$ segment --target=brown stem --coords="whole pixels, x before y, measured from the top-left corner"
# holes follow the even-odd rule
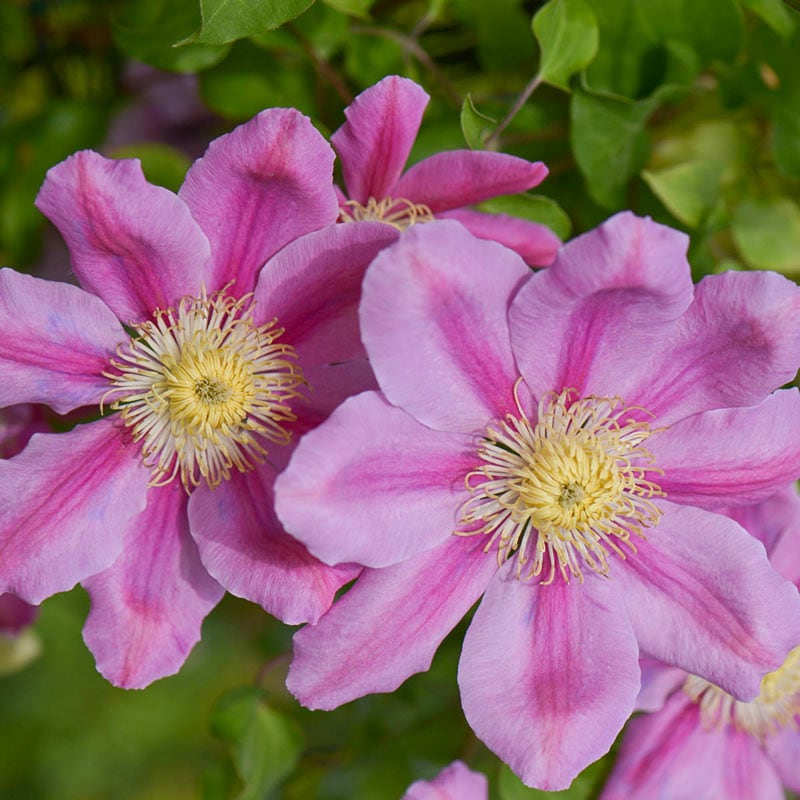
[[[293,22],[289,22],[286,26],[312,61],[318,74],[331,85],[344,102],[349,105],[355,98],[339,75],[326,59],[322,58],[315,50],[312,44]]]
[[[542,81],[541,76],[538,74],[531,79],[517,99],[511,109],[490,136],[488,136],[485,143],[488,146],[496,142],[502,132],[514,118],[530,97]]]

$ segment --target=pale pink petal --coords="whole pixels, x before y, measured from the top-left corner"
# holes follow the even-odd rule
[[[213,141],[202,158],[190,168],[179,193],[212,244],[212,265],[205,284],[209,291],[220,289],[235,280],[235,293],[240,295],[253,290],[258,271],[267,260],[293,239],[334,222],[338,215],[338,205],[332,182],[333,151],[308,118],[293,109],[267,109],[233,131]]]
[[[294,656],[286,686],[306,707],[329,710],[366,694],[393,691],[411,675],[427,670],[439,645],[481,595],[497,568],[495,554],[483,552],[481,537],[465,538],[451,535],[440,545],[398,565],[377,570],[365,569],[352,587],[316,625],[303,627],[294,637]]]
[[[286,533],[274,513],[273,483],[276,469],[269,463],[247,473],[237,473],[214,490],[200,485],[189,501],[189,517],[191,530],[200,550],[200,556],[207,570],[231,593],[257,603],[284,623],[295,625],[304,622],[316,622],[332,603],[336,592],[359,572],[351,566],[329,567],[310,555],[305,547]]]
[[[513,560],[497,573],[477,610],[466,635],[460,661],[458,678],[464,712],[476,735],[514,771],[525,784],[549,791],[565,789],[582,769],[606,753],[632,711],[639,685],[638,650],[631,626],[612,584],[592,575],[585,584],[559,582],[546,586],[516,580]]]
[[[519,193],[534,187],[543,181],[549,172],[543,162],[533,162],[511,155],[486,151],[455,150],[437,153],[415,164],[401,177],[395,188],[395,196],[428,206],[433,213],[475,204],[496,196]]]
[[[34,604],[58,592],[71,589],[77,582],[110,566],[120,553],[125,532],[145,506],[150,473],[141,463],[140,447],[125,441],[114,419],[102,419],[64,433],[34,435],[26,449],[12,459],[0,461],[0,591],[13,593]]]
[[[569,242],[560,249],[551,267],[537,274],[517,293],[509,314],[512,347],[521,371],[535,396],[539,397],[549,391],[572,387],[581,393],[610,397],[619,396],[632,404],[631,394],[644,363],[649,360],[693,300],[693,288],[686,253],[688,241],[684,234],[626,212],[616,215],[596,229]]]
[[[358,329],[358,309],[364,272],[378,252],[397,239],[399,232],[385,224],[364,222],[344,225],[333,225],[295,240],[268,262],[260,273],[254,297],[258,322],[275,318],[285,331],[280,340],[296,348],[299,363],[304,370],[366,357]]]
[[[330,138],[341,162],[344,180],[350,199],[365,204],[370,197],[380,199],[393,194],[394,187],[405,165],[418,131],[429,97],[423,89],[411,80],[397,76],[388,76],[360,94],[345,111],[346,121]]]
[[[728,729],[728,750],[723,772],[721,796],[729,800],[785,800],[785,795],[778,772],[755,738],[743,731],[736,731]]]
[[[468,436],[430,431],[401,410],[389,405],[378,392],[367,392],[345,401],[323,424],[306,434],[298,445],[287,468],[276,481],[276,510],[287,531],[306,545],[312,554],[329,564],[352,562],[375,568],[397,563],[446,540],[458,522],[458,509],[468,494],[463,479],[475,465],[475,450]]]
[[[196,546],[189,533],[186,515],[187,496],[180,483],[174,482],[168,486],[150,489],[146,508],[127,529],[123,552],[111,567],[81,582],[90,596],[92,605],[83,632],[84,641],[95,657],[98,671],[111,683],[122,688],[143,688],[155,680],[177,673],[200,638],[202,621],[223,596],[224,591],[208,574],[200,562]]]
[[[794,792],[800,792],[800,731],[791,726],[787,726],[766,738],[764,746],[767,754],[778,773],[783,784]]]
[[[637,711],[655,712],[661,709],[669,696],[682,685],[687,676],[686,672],[680,669],[666,665],[652,659],[643,658],[639,660],[641,675],[641,687],[637,698],[635,707]]]
[[[462,761],[455,761],[444,769],[431,781],[420,780],[412,784],[403,796],[402,800],[489,800],[488,780],[485,775],[471,770]]]
[[[495,214],[466,209],[456,209],[438,213],[437,218],[457,220],[469,230],[475,237],[496,241],[515,251],[531,266],[542,267],[551,264],[561,244],[560,239],[549,228],[544,225],[504,214]]]
[[[0,272],[0,367],[3,377],[0,383],[0,406],[30,402],[47,404],[62,414],[81,406],[98,404],[110,383],[101,374],[108,366],[117,346],[129,338],[106,305],[96,297],[70,284],[43,280],[2,268]]]
[[[37,607],[29,604],[12,594],[4,593],[0,595],[0,634],[7,635],[16,635],[24,628],[33,623],[38,611]]]
[[[636,361],[637,386],[626,390],[626,400],[646,407],[663,426],[698,412],[716,408],[754,405],[762,401],[770,392],[793,379],[800,363],[800,288],[781,275],[762,272],[732,272],[707,277],[696,287],[694,303],[661,344]]]
[[[777,391],[756,407],[712,410],[675,423],[648,440],[647,447],[654,454],[657,466],[665,472],[657,481],[672,501],[717,510],[736,504],[759,502],[800,476],[800,394],[797,389]]]
[[[726,509],[722,512],[733,519],[764,544],[772,565],[789,580],[800,584],[800,547],[796,547],[800,542],[800,497],[796,484],[793,483],[758,503],[739,505]],[[790,550],[796,551],[796,555],[789,561],[795,566],[791,572],[786,572],[783,556],[788,555]]]
[[[728,517],[659,500],[663,515],[657,527],[647,531],[648,540],[637,544],[638,552],[612,565],[611,579],[619,588],[636,633],[642,654],[701,676],[745,701],[756,697],[763,674],[778,668],[800,639],[800,596],[794,586],[776,573],[768,563],[763,546]]]
[[[449,220],[411,227],[395,244],[381,252],[368,270],[364,282],[360,319],[363,339],[379,384],[390,402],[401,407],[424,424],[436,429],[473,434],[484,431],[488,423],[516,410],[513,391],[519,374],[511,352],[506,316],[508,305],[519,285],[530,276],[530,270],[516,254],[495,243],[475,238],[459,224]]]
[[[730,768],[728,743],[725,731],[718,729],[705,731],[701,723],[698,708],[683,691],[677,691],[667,702],[661,711],[636,717],[628,725],[615,766],[600,796],[600,800],[710,800],[728,800],[722,789],[724,771]]]
[[[293,429],[299,431],[309,430],[322,422],[347,398],[368,390],[377,390],[378,386],[369,363],[365,356],[332,363],[306,366],[303,371],[304,377],[308,384],[304,391],[303,397],[292,406],[297,419]]]
[[[184,202],[166,189],[147,183],[137,160],[109,160],[89,150],[79,152],[49,170],[35,204],[59,229],[70,250],[73,270],[85,289],[101,297],[123,322],[138,322],[149,318],[156,307],[165,308],[176,303],[183,295],[199,292],[209,254],[209,244]]]

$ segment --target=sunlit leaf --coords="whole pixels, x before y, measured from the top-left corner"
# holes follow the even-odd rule
[[[677,219],[690,227],[698,227],[717,203],[720,197],[721,181],[724,165],[714,161],[696,161],[683,163],[658,171],[642,171],[642,177],[657,196]]]
[[[583,0],[551,0],[533,17],[533,30],[541,48],[541,57],[539,75],[544,82],[568,91],[570,77],[590,64],[598,51],[598,27],[596,18],[590,6]]]
[[[493,128],[497,124],[495,120],[483,114],[476,109],[470,94],[468,93],[463,101],[460,118],[462,131],[466,142],[470,149],[482,149],[485,145],[485,137]]]
[[[568,239],[571,233],[572,225],[570,218],[559,204],[554,200],[543,195],[524,193],[513,195],[499,196],[483,202],[480,206],[482,210],[494,213],[504,213],[548,226],[562,241]]]
[[[249,0],[200,0],[202,21],[200,29],[191,39],[195,42],[216,45],[230,42],[276,28],[299,15],[313,4],[314,0]]]
[[[769,198],[742,202],[735,210],[732,223],[732,230],[735,241],[745,260],[753,267],[796,273],[800,270],[800,206],[792,200],[786,197]]]

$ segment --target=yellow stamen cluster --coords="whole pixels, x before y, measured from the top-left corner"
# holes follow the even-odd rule
[[[644,410],[625,406],[619,398],[579,397],[573,388],[543,396],[538,406],[538,421],[533,425],[517,402],[518,416],[508,414],[503,422],[489,426],[477,452],[483,464],[465,477],[470,496],[462,508],[458,532],[463,535],[488,534],[487,552],[496,545],[499,564],[515,556],[517,577],[528,579],[541,576],[547,565],[549,572],[543,583],[552,583],[558,570],[565,581],[573,577],[583,582],[582,565],[606,577],[609,571],[607,556],[611,550],[625,559],[621,544],[636,552],[631,535],[644,538],[643,528],[656,526],[661,513],[650,498],[665,495],[649,476],[660,471],[653,465],[653,456],[641,445],[652,433],[648,424],[637,419]]]
[[[120,395],[109,407],[119,413],[124,424],[131,429],[134,441],[142,441],[143,462],[153,471],[151,486],[162,486],[179,476],[187,493],[204,480],[212,489],[230,477],[232,467],[243,473],[265,459],[264,440],[286,445],[292,435],[281,424],[295,419],[288,404],[304,381],[291,346],[276,342],[283,333],[275,320],[257,327],[252,318],[252,294],[236,299],[223,290],[208,298],[204,288],[199,297],[184,297],[175,309],[157,310],[153,320],[136,325],[131,340],[117,348],[117,359],[111,359],[111,369],[104,373],[113,387],[103,396]]]
[[[762,742],[768,737],[787,727],[798,730],[797,717],[800,713],[800,646],[793,649],[779,669],[767,674],[762,680],[759,694],[754,700],[747,702],[737,700],[717,686],[697,676],[689,676],[684,684],[683,689],[700,707],[701,720],[704,727],[709,730],[730,726],[748,733]]]
[[[396,199],[389,197],[380,200],[370,197],[365,206],[356,201],[349,201],[340,209],[339,222],[370,221],[378,221],[392,226],[402,231],[414,224],[434,221],[434,216],[430,209],[424,204],[415,204],[408,200],[403,198]]]

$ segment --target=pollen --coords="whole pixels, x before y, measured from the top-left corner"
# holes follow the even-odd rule
[[[109,409],[119,412],[122,422],[131,430],[133,441],[141,441],[144,464],[152,470],[151,486],[167,485],[178,476],[188,493],[204,480],[212,489],[230,477],[233,469],[246,473],[267,456],[266,443],[288,444],[292,432],[284,425],[296,419],[289,406],[304,381],[292,346],[278,342],[284,332],[274,320],[259,327],[252,319],[252,294],[236,299],[223,290],[209,297],[203,288],[199,297],[184,297],[176,308],[156,311],[153,319],[134,326],[130,341],[119,346],[105,374],[111,385],[101,404],[101,412],[108,396],[116,396]]]
[[[682,689],[699,705],[701,721],[705,729],[712,730],[730,726],[748,733],[761,741],[787,727],[798,731],[797,717],[800,713],[800,645],[791,651],[782,666],[763,677],[759,694],[754,700],[747,702],[737,700],[719,687],[697,676],[688,676]]]
[[[339,222],[372,221],[382,222],[402,231],[415,224],[434,221],[434,217],[429,207],[423,204],[414,204],[409,200],[402,198],[396,199],[387,197],[379,201],[371,196],[365,205],[353,200],[346,202],[340,210],[339,217]]]
[[[548,393],[539,401],[536,424],[530,421],[517,401],[517,415],[508,414],[504,420],[489,426],[477,450],[481,465],[466,476],[466,485],[470,495],[462,507],[458,535],[488,535],[487,552],[496,548],[499,564],[515,557],[517,578],[551,583],[559,573],[566,583],[573,577],[582,582],[584,568],[608,577],[610,553],[626,558],[626,551],[637,552],[632,537],[644,538],[644,529],[656,526],[661,514],[651,498],[666,496],[652,478],[660,473],[650,452],[642,445],[652,433],[645,409],[626,406],[620,398],[580,397],[572,388],[556,393]]]

